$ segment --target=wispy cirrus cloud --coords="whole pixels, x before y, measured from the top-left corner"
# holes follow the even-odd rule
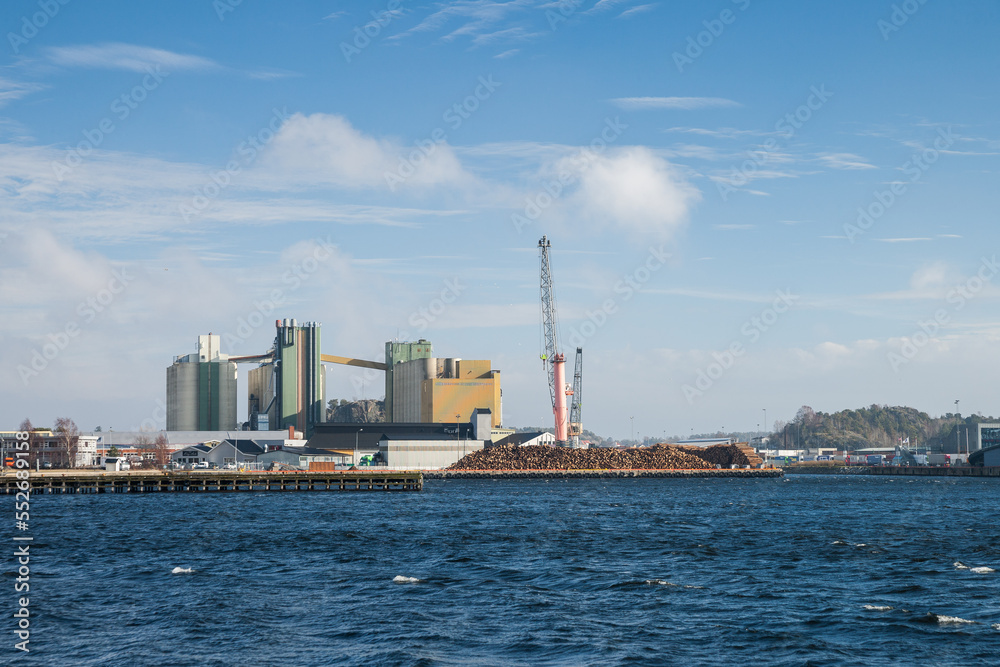
[[[0,77],[0,107],[34,92],[44,89],[44,85],[40,83],[16,81]]]
[[[635,6],[624,11],[615,18],[626,18],[650,11],[654,9],[658,6],[658,3],[652,3],[650,4],[646,4]]]
[[[742,107],[738,102],[724,98],[710,97],[628,97],[626,98],[615,98],[610,101],[622,109],[631,110],[666,109],[673,110],[693,110],[711,108]]]
[[[929,237],[898,237],[894,238],[882,238],[874,239],[875,241],[887,243],[900,243],[921,242],[932,241],[933,239]]]
[[[863,157],[850,153],[827,153],[818,156],[820,161],[827,166],[831,168],[845,170],[857,170],[876,169],[877,167],[866,161]]]
[[[97,69],[114,69],[138,72],[144,72],[149,68],[159,66],[171,71],[191,70],[208,71],[224,69],[222,65],[210,59],[199,56],[178,53],[156,48],[122,43],[105,43],[101,44],[52,47],[46,50],[46,58],[51,64],[67,67],[79,67]]]
[[[273,68],[263,68],[251,70],[240,70],[223,65],[209,58],[140,45],[121,43],[104,43],[51,47],[44,52],[44,59],[50,64],[58,67],[121,70],[144,73],[150,69],[159,67],[168,72],[185,71],[207,73],[235,73],[261,80],[268,80],[299,75],[295,72]]]

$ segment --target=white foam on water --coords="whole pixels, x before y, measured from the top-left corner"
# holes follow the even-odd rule
[[[858,543],[853,546],[858,547],[863,547],[868,546],[867,544],[863,543]]]
[[[835,541],[831,543],[834,545],[847,545],[848,543],[844,541],[840,540],[835,540]]]
[[[678,585],[665,580],[653,579],[651,580],[646,580],[644,583],[647,585],[655,585],[672,586],[676,586]]]
[[[990,625],[992,629],[1000,631],[1000,623],[995,623]]]
[[[862,607],[867,610],[880,611],[885,611],[892,610],[894,607],[883,605],[874,605],[866,604]]]
[[[392,581],[396,583],[419,583],[423,580],[415,577],[409,577],[400,575],[396,575]]]
[[[684,588],[689,589],[704,589],[704,587],[703,586],[691,585],[685,585]]]
[[[984,566],[979,567],[974,567],[970,569],[970,572],[981,574],[990,573],[995,572],[995,569]]]
[[[957,569],[969,569],[968,566],[964,565],[964,564],[958,561],[954,561],[953,566]]]
[[[934,614],[936,621],[940,624],[973,624],[977,622],[965,619],[958,617],[943,615],[938,615]]]
[[[173,574],[182,574],[193,573],[193,568],[188,568],[174,567],[171,572]]]

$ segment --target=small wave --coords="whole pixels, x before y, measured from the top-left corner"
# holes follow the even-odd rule
[[[193,568],[174,567],[171,572],[173,574],[186,574],[194,572]]]
[[[1000,623],[995,623],[990,625],[992,629],[1000,631]]]
[[[990,573],[995,572],[995,569],[985,566],[980,567],[976,567],[970,568],[970,572],[980,574]]]
[[[969,567],[958,561],[954,561],[953,566],[957,569],[969,569]]]
[[[893,607],[884,605],[876,605],[866,604],[862,607],[867,610],[878,611],[888,611],[893,609]]]
[[[840,540],[835,540],[835,541],[831,543],[834,545],[847,545],[848,543],[844,541]]]
[[[397,575],[391,580],[395,583],[419,583],[423,581],[419,578],[413,577],[409,577],[401,575]]]
[[[952,625],[971,624],[975,624],[976,621],[969,620],[958,617],[945,615],[940,615],[932,613],[928,613],[928,620],[936,621],[939,624],[946,625],[944,624]]]
[[[858,543],[853,546],[858,547],[863,547],[868,546],[867,544],[863,543]]]
[[[653,579],[651,580],[645,580],[643,584],[650,585],[674,586],[678,585],[665,580]]]

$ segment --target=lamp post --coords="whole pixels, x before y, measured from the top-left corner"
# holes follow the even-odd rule
[[[766,413],[767,413],[766,409],[762,409],[764,414],[764,430],[768,432],[768,426]]]
[[[363,428],[359,428],[356,432],[356,440],[353,461],[353,465],[356,466],[358,465],[359,441],[359,433],[363,431]]]
[[[631,426],[631,438],[634,446],[635,442],[634,421],[634,416],[630,416]]]

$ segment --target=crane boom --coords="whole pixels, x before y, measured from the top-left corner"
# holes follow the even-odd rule
[[[567,419],[566,396],[572,394],[572,389],[565,385],[565,358],[559,350],[558,323],[556,314],[555,297],[549,253],[552,244],[544,235],[539,241],[541,274],[540,289],[544,345],[545,349],[542,358],[547,370],[549,391],[555,420],[555,435],[557,444],[564,445],[567,439]]]

